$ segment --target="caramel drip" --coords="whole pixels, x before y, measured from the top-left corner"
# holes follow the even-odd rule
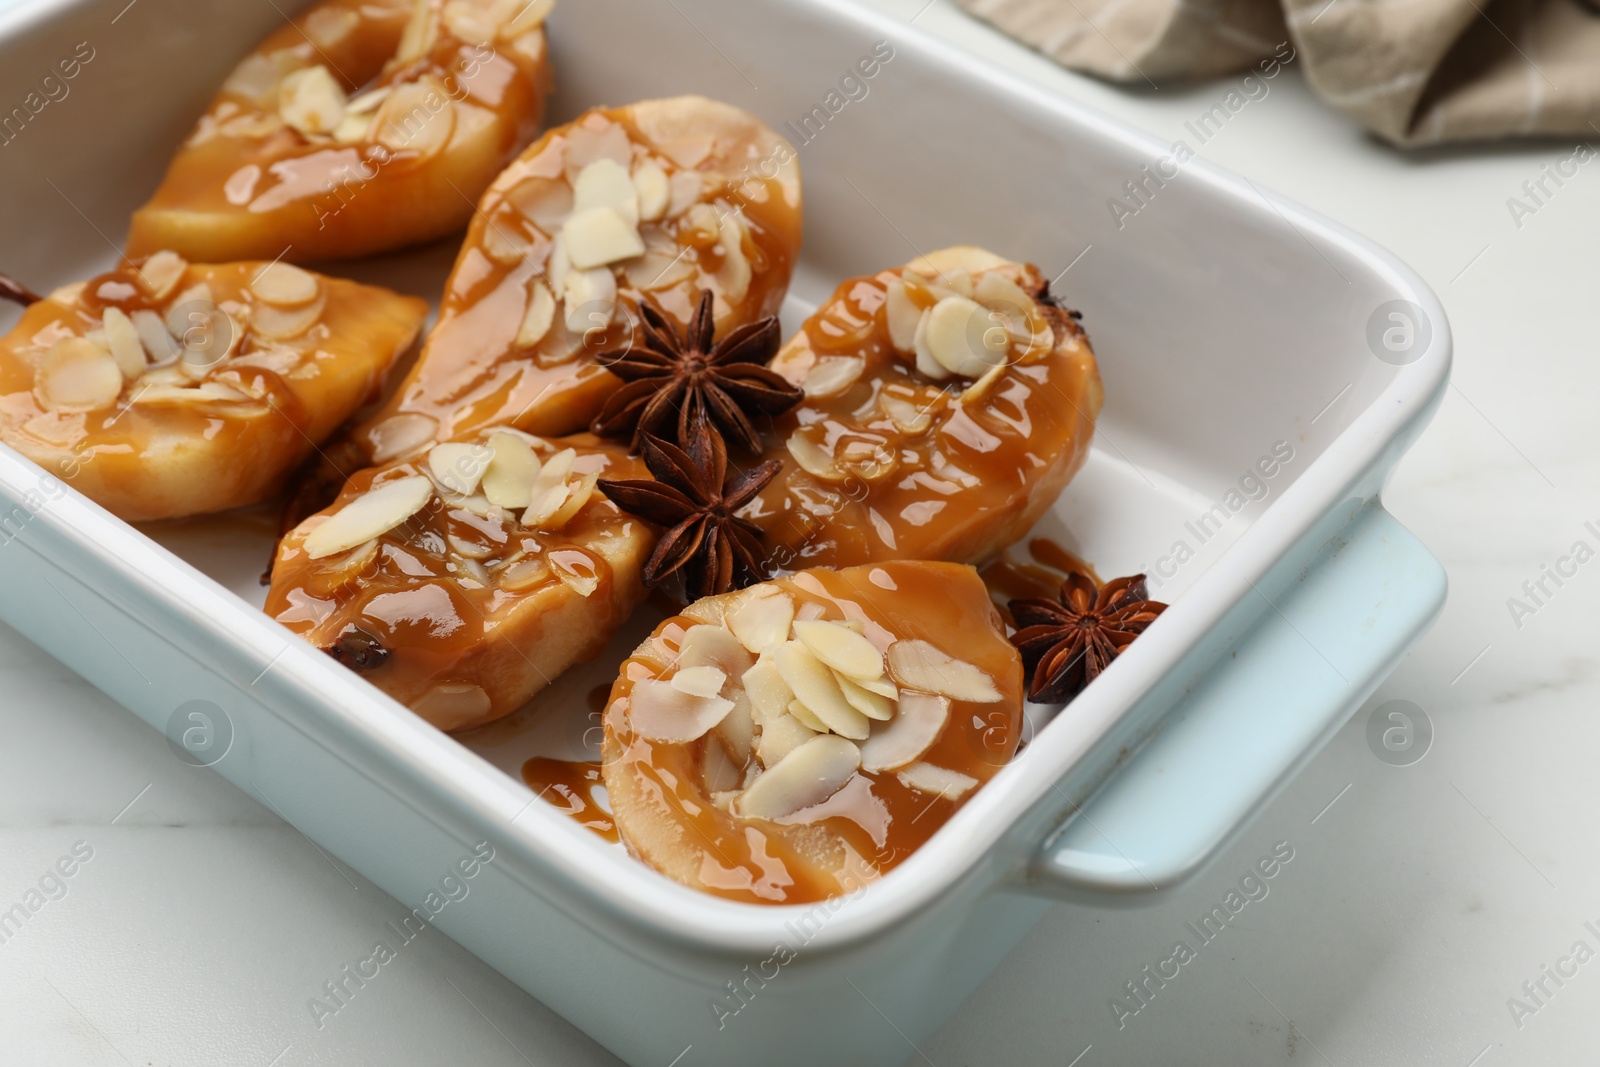
[[[595,800],[595,790],[603,789],[601,764],[597,761],[570,761],[537,757],[527,761],[522,768],[523,780],[544,800],[569,817],[606,840],[615,843],[620,840],[613,817]]]

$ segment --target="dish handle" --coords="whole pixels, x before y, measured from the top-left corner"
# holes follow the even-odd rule
[[[1301,577],[1215,667],[1169,713],[1162,728],[1086,802],[1053,828],[1034,858],[1022,887],[1041,895],[1106,903],[1108,896],[1132,903],[1152,900],[1192,876],[1235,835],[1347,720],[1425,632],[1444,605],[1447,582],[1443,567],[1418,540],[1376,502],[1362,511],[1314,560]]]

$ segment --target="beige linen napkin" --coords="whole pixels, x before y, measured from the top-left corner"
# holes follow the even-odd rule
[[[1324,99],[1392,143],[1409,146],[1525,135],[1600,137],[1600,11],[1581,0],[957,0],[968,10],[1068,67],[1118,81],[1156,86],[1162,80],[1207,78],[1242,70],[1290,42],[1310,84]]]

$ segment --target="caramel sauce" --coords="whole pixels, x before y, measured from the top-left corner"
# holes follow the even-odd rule
[[[130,255],[171,246],[198,260],[284,257],[299,262],[372,253],[438,237],[458,229],[471,214],[471,201],[536,133],[551,78],[542,32],[534,29],[516,40],[478,44],[455,38],[435,10],[433,43],[414,59],[395,56],[415,6],[407,0],[324,0],[273,33],[235,69],[172,162],[153,198],[135,214],[129,240]],[[419,81],[438,88],[420,105],[451,130],[441,146],[417,136],[383,132],[384,125],[406,122],[406,115],[376,107],[369,130],[352,144],[340,144],[330,135],[307,135],[285,124],[279,115],[279,83],[291,70],[324,66],[350,96]],[[449,156],[448,182],[435,160]]]
[[[262,305],[249,286],[265,263],[236,263],[189,267],[161,300],[150,297],[130,266],[67,287],[30,306],[0,344],[0,439],[126,520],[143,521],[214,512],[258,502],[277,490],[278,483],[377,389],[389,367],[412,343],[427,310],[421,301],[341,279],[318,277],[322,309],[311,325],[293,337],[261,337],[252,324]],[[186,330],[180,355],[125,382],[115,402],[95,410],[56,409],[48,403],[39,380],[55,342],[101,331],[106,310],[113,307],[131,316],[152,312],[165,320],[185,302],[185,293],[201,283],[208,287],[216,308],[227,315],[177,316],[198,324]],[[190,386],[221,385],[239,395],[204,398]]]
[[[1059,595],[1062,583],[1069,574],[1082,574],[1098,585],[1103,584],[1092,565],[1056,542],[1047,538],[1036,538],[1029,541],[1027,548],[1030,560],[1018,559],[1015,548],[998,560],[982,569],[981,576],[989,588],[994,602],[1009,623],[1011,617],[1006,606],[1010,600],[1034,598],[1054,599]]]
[[[666,622],[623,664],[606,713],[605,782],[624,839],[636,855],[676,879],[726,898],[759,903],[804,903],[860,888],[898,864],[927,839],[1012,757],[1021,739],[1023,676],[1019,658],[1005,636],[984,586],[972,568],[942,563],[890,562],[842,571],[808,571],[773,582],[794,597],[800,612],[817,611],[820,618],[860,620],[875,643],[910,637],[928,641],[989,673],[1003,698],[985,705],[954,700],[946,727],[921,761],[977,778],[980,785],[954,801],[919,792],[901,782],[895,772],[861,773],[822,805],[829,814],[811,823],[790,825],[736,816],[712,803],[705,776],[709,746],[719,745],[745,774],[757,766],[753,753],[733,753],[715,731],[687,745],[646,741],[629,729],[626,698],[639,679],[669,677],[683,631],[697,623],[718,622],[729,597],[705,600]]]
[[[616,844],[620,839],[614,819],[596,800],[595,791],[604,789],[601,766],[598,761],[571,761],[537,757],[527,761],[522,768],[523,779],[542,799],[554,806],[557,810],[608,841]]]
[[[682,329],[690,319],[701,288],[716,293],[715,316],[719,333],[779,311],[797,256],[801,229],[799,183],[786,170],[767,178],[761,169],[775,153],[793,151],[751,117],[734,120],[725,104],[706,115],[672,113],[690,105],[670,101],[592,111],[569,125],[548,131],[497,179],[482,201],[445,289],[439,317],[421,357],[389,403],[357,432],[354,439],[379,461],[416,438],[447,440],[490,425],[509,425],[544,436],[584,431],[621,382],[594,363],[594,354],[623,347],[635,336],[638,304],[648,298]],[[578,335],[568,329],[560,302],[548,333],[530,349],[516,341],[534,282],[546,282],[560,214],[539,225],[518,206],[534,193],[562,201],[577,170],[568,153],[593,154],[597,144],[618,152],[624,142],[632,165],[654,162],[674,184],[697,179],[701,191],[691,206],[639,226],[647,254],[610,266],[617,285],[616,308],[609,320]],[[743,294],[729,290],[729,258],[722,236],[698,230],[693,205],[705,205],[715,218],[741,219],[746,234],[740,243],[751,274]],[[494,255],[507,242],[523,247],[521,256]]]
[[[891,343],[884,308],[887,286],[901,277],[898,269],[844,282],[775,359],[774,368],[799,385],[817,361],[837,356],[864,359],[864,372],[835,397],[812,397],[776,424],[775,446],[768,455],[783,462],[783,470],[744,514],[764,527],[775,569],[851,565],[886,559],[940,559],[975,563],[991,558],[1027,532],[1086,459],[1102,397],[1101,379],[1088,342],[1074,321],[1047,304],[1038,308],[1054,335],[1054,347],[1016,359],[979,398],[964,401],[960,395],[971,382],[960,377],[937,383],[921,375]],[[835,472],[823,478],[800,466],[787,441],[803,437],[833,461]],[[928,416],[927,428],[903,428],[887,415],[889,396]],[[1027,292],[1038,292],[1043,282],[1034,267],[997,267]]]
[[[644,597],[638,572],[655,534],[596,493],[559,531],[522,527],[517,512],[481,514],[436,495],[420,513],[363,546],[332,556],[312,560],[303,547],[315,521],[303,523],[280,543],[265,608],[269,615],[320,648],[327,648],[349,631],[361,631],[389,652],[385,661],[363,676],[446,730],[473,726],[510,713],[574,661],[597,654],[613,630]],[[644,467],[621,449],[586,437],[546,444],[544,456],[568,444],[578,450],[574,476],[603,472],[608,477],[644,477]],[[341,509],[380,482],[425,472],[425,458],[357,472],[325,515]],[[441,687],[474,687],[482,693],[457,694],[464,720],[419,704]]]

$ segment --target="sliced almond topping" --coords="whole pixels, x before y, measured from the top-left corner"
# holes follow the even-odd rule
[[[895,281],[888,284],[885,305],[885,316],[891,342],[896,349],[907,354],[914,352],[916,333],[923,309],[913,302],[903,281]]]
[[[783,678],[806,709],[831,730],[845,737],[860,740],[868,736],[869,720],[846,700],[833,674],[824,663],[803,644],[796,640],[779,647],[773,658]]]
[[[125,378],[131,381],[143,374],[147,365],[146,354],[138,331],[128,316],[117,307],[106,307],[103,319],[106,342],[111,354]]]
[[[951,702],[945,697],[923,693],[906,692],[901,698],[895,715],[890,721],[873,724],[871,735],[861,746],[862,769],[870,773],[892,770],[908,765],[919,759],[931,748],[948,721]]]
[[[361,94],[351,99],[346,106],[346,112],[347,116],[371,115],[392,92],[392,86],[383,86]]]
[[[859,748],[841,737],[822,735],[805,741],[760,775],[733,803],[731,810],[739,817],[777,819],[826,800],[854,776],[860,765]]]
[[[528,348],[538,344],[547,334],[553,322],[555,310],[555,300],[550,290],[543,281],[535,280],[532,284],[529,302],[517,335],[516,342],[519,347]]]
[[[648,292],[671,288],[694,276],[695,268],[691,259],[681,251],[671,252],[648,247],[645,254],[627,262],[623,268],[629,284],[635,288]]]
[[[175,288],[186,272],[188,265],[186,261],[174,252],[163,250],[150,255],[138,269],[138,276],[141,285],[149,296],[157,301],[162,300]]]
[[[583,597],[589,597],[599,588],[600,576],[593,559],[575,548],[550,553],[549,560],[552,570],[563,583]]]
[[[510,592],[522,592],[545,583],[551,577],[551,569],[543,559],[535,558],[526,558],[510,565],[501,573],[499,585]]]
[[[806,434],[805,430],[801,428],[794,431],[786,441],[786,448],[801,468],[810,474],[825,481],[840,482],[847,480],[848,475],[835,464],[832,456]]]
[[[432,417],[418,413],[405,413],[392,416],[377,424],[368,435],[373,444],[373,463],[382,464],[408,454],[433,441],[438,430],[438,423]]]
[[[875,680],[855,679],[855,683],[861,688],[867,691],[892,700],[897,700],[900,694],[897,686],[887,678],[880,678]]]
[[[971,298],[973,294],[973,281],[971,273],[964,269],[956,268],[939,275],[929,286],[942,298],[951,295],[955,295],[966,298]]]
[[[566,273],[564,291],[564,308],[565,324],[568,330],[580,336],[590,329],[604,329],[613,319],[617,291],[615,277],[609,269],[602,267],[586,270],[573,269]]]
[[[699,172],[692,170],[681,170],[673,173],[669,180],[670,195],[666,214],[667,218],[678,218],[699,202],[704,188],[704,179]]]
[[[442,9],[441,16],[444,27],[452,36],[471,44],[486,44],[494,39],[501,27],[492,10],[483,10],[480,5],[469,0],[449,0]]]
[[[432,158],[449,143],[455,124],[454,106],[443,86],[433,74],[425,74],[416,81],[398,84],[380,107],[374,119],[374,136],[377,142],[394,151],[412,152],[423,158]]]
[[[923,342],[927,350],[939,364],[951,372],[970,378],[980,377],[992,367],[1005,362],[1010,346],[1010,337],[1005,329],[990,319],[991,313],[969,298],[961,296],[951,296],[943,299],[929,311]]]
[[[342,87],[325,66],[315,66],[291,72],[283,79],[280,89],[279,114],[285,123],[304,134],[331,134],[344,117],[346,98]]]
[[[719,697],[728,676],[719,668],[709,665],[691,667],[680,668],[671,680],[672,686],[682,692],[701,697]]]
[[[312,530],[303,544],[309,558],[318,559],[346,551],[392,530],[422,510],[434,494],[433,482],[425,476],[414,475],[388,481],[353,500]]]
[[[915,763],[897,772],[897,778],[907,787],[927,794],[937,794],[948,800],[956,800],[978,784],[978,780],[970,776],[926,763]]]
[[[828,725],[815,715],[799,699],[793,699],[786,709],[787,714],[795,718],[808,728],[818,733],[826,733],[830,732]]]
[[[481,722],[490,711],[492,702],[486,691],[478,685],[465,683],[448,683],[437,686],[411,705],[414,712],[441,730],[450,731]]]
[[[756,755],[763,767],[770,768],[779,762],[795,748],[819,734],[793,716],[785,713],[767,721],[762,730],[756,745]]]
[[[492,435],[488,443],[491,457],[483,474],[483,492],[492,504],[509,509],[526,508],[531,504],[533,486],[541,471],[542,465],[527,440],[514,433],[500,432]]]
[[[725,299],[732,304],[742,301],[748,293],[753,276],[753,272],[743,248],[745,229],[742,219],[737,212],[730,212],[720,220],[719,233],[724,258],[722,267],[717,271],[717,279]]]
[[[786,593],[772,585],[757,585],[741,596],[728,613],[726,622],[729,628],[747,650],[757,654],[779,645],[788,639],[795,612],[794,600]]]
[[[915,352],[915,366],[918,372],[935,381],[942,381],[950,376],[950,372],[934,355],[927,342],[929,321],[931,316],[931,308],[922,312],[914,336],[913,348]]]
[[[988,271],[979,278],[970,295],[977,302],[993,310],[1000,311],[1009,318],[1025,324],[1035,306],[1035,301],[1013,281],[997,271]]]
[[[567,255],[564,236],[558,232],[553,239],[551,249],[546,264],[546,275],[553,292],[565,293],[566,281],[572,270],[570,259]]]
[[[860,377],[865,368],[865,359],[858,357],[828,357],[820,359],[812,366],[803,383],[803,388],[807,396],[825,398],[839,395],[852,386]]]
[[[143,308],[132,313],[130,320],[138,335],[140,341],[152,364],[159,366],[166,364],[178,356],[178,348],[167,329],[164,318],[156,312]]]
[[[796,637],[826,665],[853,678],[862,679],[876,679],[884,674],[883,657],[876,647],[862,635],[834,621],[795,621],[793,628]]]
[[[508,214],[504,214],[487,221],[481,235],[481,246],[485,255],[501,265],[514,266],[524,261],[535,248],[535,241],[524,231],[520,220]]]
[[[288,307],[302,305],[316,298],[321,290],[316,276],[298,267],[283,262],[273,262],[262,268],[250,282],[251,293],[267,303]]]
[[[639,218],[646,221],[656,221],[665,214],[671,198],[671,183],[664,170],[656,163],[647,159],[640,162],[633,170],[632,179],[636,195]]]
[[[636,227],[613,207],[596,207],[574,212],[566,221],[562,231],[568,256],[574,266],[580,269],[590,269],[643,254],[645,249]]]
[[[628,720],[633,731],[646,740],[673,744],[690,742],[701,737],[719,723],[734,706],[734,702],[714,695],[706,696],[689,693],[668,682],[657,679],[643,679],[635,684],[629,697]]]
[[[114,404],[123,389],[124,375],[117,361],[107,349],[85,338],[68,336],[54,343],[42,364],[38,379],[39,391],[47,406],[54,410],[100,410]]]
[[[325,307],[325,300],[317,300],[295,308],[283,308],[264,303],[255,305],[251,310],[251,330],[259,335],[274,340],[288,340],[303,335],[317,323]]]
[[[888,651],[889,672],[902,687],[946,696],[952,699],[976,703],[989,703],[1001,700],[1001,694],[988,674],[972,664],[954,658],[926,641],[909,639],[895,642]]]
[[[932,413],[912,403],[883,392],[879,397],[879,404],[884,413],[903,434],[919,434],[925,432],[932,424]]]
[[[789,705],[794,699],[793,691],[784,680],[775,663],[769,657],[763,657],[742,674],[741,682],[750,700],[758,723],[768,723],[786,714]]]
[[[753,753],[755,740],[755,728],[750,703],[743,693],[736,690],[732,696],[735,706],[714,730],[727,750],[737,767],[741,768],[740,782],[743,778],[742,769],[748,764]]]
[[[575,449],[567,448],[556,453],[543,463],[530,491],[535,495],[559,485],[563,485],[571,477],[577,457]]]
[[[573,213],[578,214],[597,208],[609,208],[615,211],[630,225],[637,227],[641,214],[638,195],[633,179],[626,167],[614,160],[607,158],[594,161],[580,171],[573,184],[574,198]]]
[[[531,220],[547,233],[555,234],[573,210],[574,196],[572,187],[563,180],[540,177],[530,177],[509,191],[504,198],[523,215]]]
[[[592,498],[599,477],[598,473],[589,473],[576,481],[567,483],[567,494],[562,504],[542,526],[547,530],[561,530]]]
[[[714,666],[729,677],[740,678],[754,665],[755,659],[726,628],[712,624],[699,624],[688,628],[681,639],[676,663],[680,671],[703,666]]]
[[[632,144],[625,129],[618,124],[603,120],[593,125],[589,124],[592,119],[568,130],[565,163],[568,180],[573,180],[587,166],[599,159],[610,159],[626,167],[632,158]]]
[[[532,498],[529,506],[522,516],[521,524],[530,528],[544,528],[566,502],[571,490],[564,484],[560,484],[538,491]]]
[[[894,715],[896,703],[893,699],[867,689],[854,679],[835,670],[834,675],[847,702],[871,720],[887,721]]]
[[[435,445],[430,451],[427,458],[428,466],[436,481],[448,491],[468,497],[476,493],[492,454],[487,446],[472,443],[451,442]]]
[[[974,403],[982,399],[999,379],[1005,374],[1008,364],[1000,363],[992,367],[979,378],[964,389],[960,395],[959,401],[964,405]]]

